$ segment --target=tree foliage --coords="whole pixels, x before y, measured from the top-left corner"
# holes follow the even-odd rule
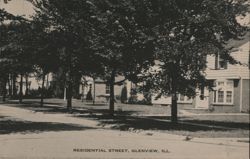
[[[9,76],[12,75],[16,77],[19,74],[23,75],[24,74],[32,71],[32,65],[31,65],[29,60],[31,56],[30,55],[30,51],[29,53],[25,44],[24,46],[25,33],[27,33],[29,29],[29,25],[27,20],[24,18],[19,16],[15,16],[9,13],[3,9],[0,9],[0,27],[1,33],[0,54],[0,71],[1,75],[0,79],[2,84],[1,90],[4,90],[4,97],[6,93],[6,84],[9,79]],[[20,98],[21,100],[22,91],[18,91],[20,92]]]
[[[147,12],[142,8],[138,2],[129,0],[113,1],[115,0],[107,0],[103,1],[94,1],[93,4],[96,8],[96,16],[91,17],[96,20],[95,27],[95,32],[96,37],[94,46],[96,55],[99,59],[100,63],[104,69],[106,77],[104,77],[107,81],[110,87],[110,113],[113,114],[114,110],[114,85],[116,84],[115,79],[116,76],[121,75],[130,80],[135,82],[139,82],[138,74],[145,70],[153,64],[154,41],[152,28],[148,27],[147,19],[142,19],[139,15],[149,16]]]
[[[238,39],[243,36],[247,29],[239,24],[236,19],[237,16],[245,12],[246,7],[242,1],[209,1],[205,0],[197,1],[193,0],[181,1],[182,0],[164,1],[159,0],[157,1],[151,1],[150,6],[155,18],[154,26],[157,40],[157,60],[159,60],[159,65],[160,71],[154,74],[150,80],[153,87],[159,94],[158,98],[162,95],[172,95],[172,111],[176,111],[171,116],[175,116],[172,120],[177,121],[177,115],[176,94],[179,93],[190,97],[195,96],[197,87],[201,88],[209,84],[205,77],[206,61],[206,57],[209,55],[220,55],[220,57],[230,63],[234,64],[239,63],[230,54],[230,48],[226,47],[226,45],[229,39]]]
[[[35,7],[35,14],[30,22],[24,18],[11,15],[2,9],[0,10],[1,36],[5,36],[5,41],[0,43],[1,53],[1,59],[0,64],[18,74],[25,74],[35,69],[40,71],[43,76],[50,72],[61,70],[65,80],[63,82],[67,88],[68,109],[71,109],[72,90],[79,81],[83,75],[103,78],[110,87],[110,113],[114,114],[114,85],[123,83],[115,81],[115,77],[120,75],[136,83],[144,81],[153,91],[158,93],[159,97],[163,95],[172,95],[172,109],[173,121],[177,121],[177,103],[176,94],[178,93],[189,96],[195,96],[195,88],[209,85],[205,78],[206,59],[207,55],[217,55],[232,64],[240,63],[230,55],[231,48],[225,47],[230,39],[238,39],[242,37],[248,28],[242,26],[237,22],[236,17],[246,12],[248,7],[244,0],[233,1],[229,0],[216,0],[212,1],[206,0],[168,0],[145,0],[141,1],[133,0],[62,0],[58,1],[52,0],[29,0]],[[153,73],[147,70],[153,65],[157,59],[159,69]],[[10,24],[6,25],[1,22],[9,19],[13,20]]]

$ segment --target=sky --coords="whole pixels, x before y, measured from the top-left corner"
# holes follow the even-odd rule
[[[7,11],[15,15],[25,15],[26,18],[29,18],[33,13],[34,15],[34,10],[32,4],[28,2],[26,1],[28,0],[13,0],[9,1],[6,5],[4,2],[4,0],[0,0],[0,8],[4,8]],[[246,17],[242,18],[243,17],[237,17],[238,22],[242,25],[249,26],[250,26],[250,14],[248,13]],[[250,5],[250,2],[247,3]]]
[[[0,8],[4,8],[6,11],[15,15],[21,15],[19,16],[23,15],[27,18],[29,18],[33,13],[34,15],[34,10],[32,4],[28,2],[25,0],[13,0],[9,1],[6,5],[4,2],[4,0],[0,0]]]

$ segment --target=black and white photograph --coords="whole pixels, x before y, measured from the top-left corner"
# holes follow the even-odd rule
[[[249,159],[250,116],[250,2],[246,0],[0,0],[0,159]]]

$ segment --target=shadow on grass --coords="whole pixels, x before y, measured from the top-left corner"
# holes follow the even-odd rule
[[[107,107],[108,106],[107,103],[94,103],[96,104],[89,103],[85,103],[86,106],[106,106]]]
[[[176,124],[170,122],[171,116],[149,116],[145,117],[135,116],[131,116],[131,114],[139,113],[136,111],[116,111],[116,115],[112,116],[108,115],[109,111],[107,108],[99,108],[96,107],[77,107],[76,109],[72,109],[72,114],[77,117],[81,118],[86,118],[99,121],[101,125],[105,126],[106,125],[110,125],[112,129],[124,130],[125,131],[130,129],[153,130],[181,131],[197,132],[200,131],[220,131],[243,130],[249,130],[249,123],[243,122],[220,121],[216,121],[212,119],[213,117],[211,116],[211,120],[205,120],[195,119],[192,117],[179,117],[180,123]],[[38,104],[32,102],[18,105],[13,103],[13,106],[32,110],[37,112],[50,113],[69,113],[65,106],[56,106],[54,105],[46,106],[46,104],[42,107]]]
[[[93,128],[81,126],[80,125],[68,124],[59,123],[49,122],[38,122],[22,121],[12,120],[7,118],[3,120],[0,120],[0,134],[20,133],[26,134],[31,133],[37,133],[53,131],[72,131],[89,129],[93,129]]]
[[[234,129],[249,130],[249,123],[233,122],[220,121],[208,120],[186,120],[185,122],[196,124],[200,124],[213,126],[220,127],[225,127],[229,129]]]
[[[76,117],[82,117],[97,120],[104,126],[107,125],[112,125],[112,127],[111,128],[125,131],[131,129],[131,128],[135,130],[137,129],[142,130],[153,130],[184,131],[194,132],[201,131],[228,131],[234,129],[239,129],[248,130],[249,128],[249,124],[247,123],[240,123],[224,122],[208,121],[196,120],[192,120],[185,118],[181,118],[179,123],[175,124],[170,121],[171,117],[169,116],[165,117],[151,116],[145,117],[129,116],[119,115],[112,117],[108,115],[79,115]]]
[[[24,104],[12,105],[8,104],[8,106],[11,106],[19,108],[31,110],[37,112],[52,113],[66,113],[70,112],[64,107],[58,106],[46,106],[40,107],[40,106],[33,103],[34,104]]]
[[[33,104],[38,105],[40,106],[40,100],[25,100],[20,104],[18,100],[10,100],[3,103],[5,104],[18,106],[19,105],[35,105]],[[65,104],[66,103],[54,102],[44,102],[44,105],[53,105],[64,106]]]
[[[24,102],[21,104],[14,102],[5,103],[5,105],[20,108],[31,110],[37,112],[50,113],[61,113],[82,114],[109,114],[109,110],[107,106],[97,106],[93,105],[82,107],[76,107],[76,106],[72,108],[71,112],[63,105],[58,105],[54,103],[51,106],[51,103],[44,103],[44,106],[40,106],[40,103],[38,102],[33,102],[27,101],[29,102]],[[139,111],[125,111],[121,112],[117,112],[118,114],[125,115],[130,115],[134,113],[136,113]]]

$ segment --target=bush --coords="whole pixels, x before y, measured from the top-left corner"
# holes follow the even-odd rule
[[[30,98],[39,98],[40,96],[40,90],[34,89],[30,90],[29,91],[29,92],[27,96],[25,97]]]
[[[121,100],[121,96],[119,95],[115,95],[115,99],[117,100]]]
[[[86,96],[86,100],[93,100],[93,99],[92,95],[91,90],[89,90]]]
[[[127,101],[127,88],[125,85],[122,89],[121,94],[121,98],[120,96],[121,100],[121,103],[126,103]]]
[[[131,96],[128,101],[128,104],[133,104],[146,105],[152,105],[151,101],[149,101],[146,99],[139,100],[138,101],[137,96]]]
[[[138,102],[137,97],[136,95],[131,95],[128,100],[128,104],[136,104]]]
[[[26,98],[40,98],[41,96],[41,91],[43,90],[39,89],[31,89],[33,90],[29,90],[28,95],[23,96]],[[53,94],[53,91],[50,87],[49,89],[45,89],[44,92],[44,98],[51,98]]]

